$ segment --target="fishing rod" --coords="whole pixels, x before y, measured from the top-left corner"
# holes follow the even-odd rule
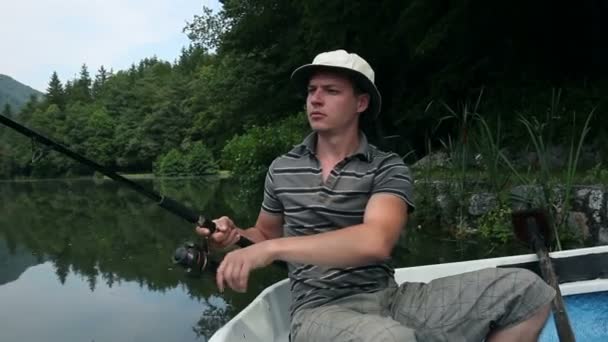
[[[171,198],[160,194],[144,187],[79,154],[31,129],[24,126],[10,119],[3,115],[0,115],[0,123],[1,123],[28,137],[34,142],[40,143],[85,165],[124,185],[156,202],[157,205],[175,215],[191,223],[208,229],[212,234],[216,229],[215,223]],[[173,262],[186,268],[188,272],[193,274],[202,272],[206,267],[208,263],[208,256],[209,252],[207,239],[203,239],[202,245],[198,245],[188,242],[176,249],[173,258]],[[247,247],[254,243],[242,235],[236,244],[241,247]]]

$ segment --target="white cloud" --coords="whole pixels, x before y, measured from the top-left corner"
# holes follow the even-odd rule
[[[194,15],[201,14],[203,5],[216,9],[220,6],[217,0],[147,0],[48,0],[44,1],[28,0],[2,1],[0,5],[0,35],[2,39],[2,53],[0,53],[0,73],[6,74],[39,90],[45,90],[51,73],[56,70],[63,82],[72,78],[79,72],[81,64],[86,63],[92,75],[100,65],[117,70],[128,68],[130,64],[153,55],[171,61],[179,55],[181,47],[188,44],[188,40],[182,30],[186,22],[192,20]]]

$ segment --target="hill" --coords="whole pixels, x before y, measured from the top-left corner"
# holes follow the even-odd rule
[[[42,93],[28,86],[21,83],[6,75],[0,74],[0,111],[4,109],[5,104],[9,103],[14,113],[19,110],[29,99],[32,94],[39,96],[43,95]]]

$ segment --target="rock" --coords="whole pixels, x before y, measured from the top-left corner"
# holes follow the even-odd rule
[[[528,185],[520,185],[512,188],[510,194],[511,206],[513,211],[529,209],[536,207],[542,207],[544,202],[545,202],[542,188],[540,186]]]
[[[598,233],[598,238],[597,245],[608,245],[608,228],[604,227],[605,228],[601,228]]]
[[[489,193],[479,193],[471,196],[469,202],[468,211],[469,215],[476,216],[480,216],[485,214],[495,208],[498,204],[497,199],[495,194]]]
[[[449,156],[444,152],[437,152],[425,156],[416,162],[411,166],[414,169],[428,169],[445,168],[449,168],[451,164]]]
[[[608,244],[608,214],[606,190],[604,186],[586,186],[582,187],[578,187],[574,189],[574,196],[571,210],[581,212],[586,216],[588,230],[592,241],[595,244]]]
[[[607,187],[603,185],[587,186],[576,186],[571,188],[570,205],[564,207],[564,202],[566,198],[566,187],[562,185],[552,188],[549,208],[553,211],[557,209],[558,215],[566,215],[566,227],[573,235],[589,244],[595,245],[602,244],[608,245],[608,196]],[[454,219],[460,205],[466,205],[466,217],[460,219],[475,221],[475,219],[487,213],[498,206],[498,197],[494,194],[483,190],[466,197],[468,203],[459,203],[460,199],[458,186],[454,183],[442,181],[422,181],[415,186],[421,192],[420,196],[427,196],[435,206],[433,210],[439,212],[433,213],[449,221]],[[521,185],[511,188],[511,204],[512,210],[519,210],[543,207],[547,208],[545,197],[542,187],[537,185]],[[487,189],[487,185],[471,186],[467,183],[464,189]],[[564,213],[565,209],[569,210]]]
[[[571,231],[575,236],[581,240],[586,240],[591,238],[591,234],[590,229],[588,225],[588,220],[584,212],[572,211],[568,215],[566,223],[567,229]]]
[[[449,199],[447,195],[443,194],[439,194],[435,199],[437,204],[441,211],[442,215],[446,214],[450,211],[449,210],[451,204]]]

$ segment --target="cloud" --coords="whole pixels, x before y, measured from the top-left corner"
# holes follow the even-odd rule
[[[202,5],[216,9],[220,6],[217,0],[202,1],[198,0],[50,0],[43,1],[28,0],[0,2],[0,32],[2,36],[3,52],[0,56],[0,73],[6,74],[39,90],[45,90],[52,71],[57,71],[62,81],[75,78],[83,62],[87,64],[92,75],[102,64],[107,68],[124,69],[144,58],[155,55],[162,59],[173,61],[179,54],[181,47],[188,44],[188,40],[182,30],[187,21],[192,20],[193,16],[202,13]]]

